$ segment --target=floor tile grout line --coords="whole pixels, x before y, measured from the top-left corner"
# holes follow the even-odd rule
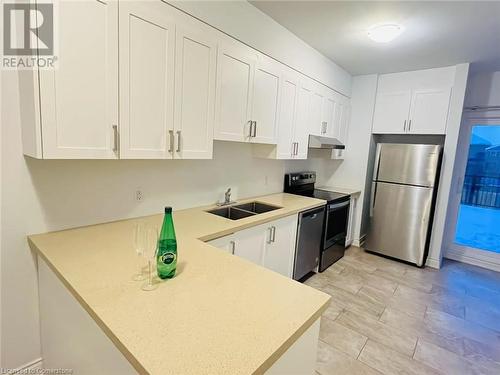
[[[368,336],[364,344],[363,345],[363,346],[356,357],[356,360],[358,360],[358,359],[361,354],[361,353],[364,349],[368,342],[369,339]]]
[[[411,357],[414,361],[415,360],[415,356],[416,350],[420,339],[421,338],[417,336],[417,338],[413,352]]]

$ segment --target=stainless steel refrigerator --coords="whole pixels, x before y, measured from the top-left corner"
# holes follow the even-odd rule
[[[377,146],[371,192],[370,211],[370,225],[365,244],[365,249],[370,251],[413,263],[419,266],[423,266],[427,255],[437,182],[441,159],[441,146],[437,145],[411,144],[395,144],[381,143]]]

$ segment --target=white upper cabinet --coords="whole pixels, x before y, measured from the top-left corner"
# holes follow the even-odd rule
[[[445,89],[427,90],[413,90],[411,109],[410,112],[410,118],[408,126],[408,131],[412,133],[425,134],[445,134],[451,95],[451,91],[450,87]]]
[[[309,132],[309,120],[311,116],[310,112],[314,93],[310,80],[304,77],[300,80],[296,108],[296,117],[293,135],[293,142],[295,142],[295,151],[294,159],[307,159],[308,154]]]
[[[326,94],[323,101],[322,112],[322,121],[321,134],[327,136],[333,137],[335,132],[335,124],[337,109],[337,102],[336,97],[333,91],[327,90]]]
[[[281,64],[260,54],[256,51],[244,45],[231,41],[225,41],[219,45],[217,72],[216,119],[214,138],[219,140],[277,144],[277,130],[280,89]]]
[[[251,142],[276,144],[277,140],[277,132],[280,96],[280,82],[283,68],[281,64],[260,54],[254,74],[254,79],[252,105],[252,111],[251,120],[254,121],[251,138]]]
[[[373,125],[373,133],[385,133],[390,134],[405,133],[407,125],[411,100],[411,95],[410,90],[401,91],[384,93],[377,93],[375,107]]]
[[[290,70],[284,74],[281,95],[281,99],[277,158],[282,159],[307,159],[308,149],[309,127],[309,122],[311,115],[313,97],[314,93],[310,80],[299,74]]]
[[[348,140],[349,127],[350,123],[351,109],[350,99],[346,97],[342,97],[342,102],[340,120],[339,130],[337,135],[339,140],[345,145],[347,144]]]
[[[296,144],[294,140],[294,130],[296,122],[296,108],[299,90],[299,84],[297,75],[287,71],[283,76],[281,91],[281,99],[278,134],[277,157],[279,159],[291,159],[295,157]]]
[[[323,90],[320,85],[315,82],[311,81],[312,89],[312,97],[310,103],[308,125],[309,123],[309,133],[315,135],[324,135],[326,132],[326,123],[323,122],[323,113],[324,115],[323,107],[325,99],[325,95]]]
[[[215,127],[214,138],[219,140],[238,141],[243,142],[249,140],[253,127],[251,123],[251,116],[254,78],[257,55],[254,51],[247,47],[235,42],[219,43],[217,67],[216,98],[216,104]]]
[[[120,149],[120,158],[151,158],[158,159],[172,157],[174,150],[172,144],[173,135],[168,131],[172,128],[173,122],[174,58],[175,46],[175,25],[168,13],[164,12],[164,4],[160,2],[146,2],[129,1],[120,3]]]
[[[343,133],[343,96],[270,57],[160,0],[134,1],[89,0],[60,2],[59,8],[57,69],[44,69],[19,72],[24,154],[38,158],[75,159],[211,159],[213,154],[213,139],[253,143],[255,149],[262,147],[264,157],[287,159],[307,159],[309,134],[341,137]],[[428,107],[429,101],[434,105],[435,94],[419,93],[415,100],[415,108]],[[435,115],[437,108],[427,113],[415,114],[414,129],[421,129],[428,118]]]
[[[215,88],[217,45],[209,27],[201,23],[196,25],[177,26],[176,31],[175,95],[174,99],[175,107],[174,111],[175,157],[185,159],[212,159],[215,103]]]
[[[58,60],[58,68],[53,70],[40,69],[39,73],[40,127],[37,143],[43,145],[36,154],[25,149],[26,154],[49,159],[96,159],[117,158],[114,131],[117,131],[118,121],[118,10],[116,1],[86,1],[84,2],[60,2],[58,9],[59,15],[58,41],[59,45]],[[23,124],[27,127],[34,124]],[[27,133],[31,129],[24,129]]]
[[[392,134],[445,134],[455,71],[454,67],[432,69],[381,75],[379,79],[375,107],[373,125],[373,133]]]

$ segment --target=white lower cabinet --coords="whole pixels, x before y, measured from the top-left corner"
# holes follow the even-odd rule
[[[246,259],[290,278],[293,276],[293,265],[295,252],[297,220],[297,215],[292,215],[287,217],[246,229],[237,232],[208,242],[210,245]]]
[[[296,240],[297,220],[297,216],[293,215],[271,222],[269,228],[269,236],[266,241],[264,249],[263,266],[285,276],[292,277],[293,275],[293,270]]]

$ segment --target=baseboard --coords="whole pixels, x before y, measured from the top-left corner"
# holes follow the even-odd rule
[[[27,373],[25,374],[32,373],[36,373],[29,370],[35,370],[44,368],[42,367],[43,365],[42,358],[38,358],[38,359],[32,361],[25,364],[20,367],[17,368],[14,373]]]
[[[437,259],[432,258],[428,257],[426,261],[426,266],[432,268],[436,269],[440,269],[441,267],[441,262]]]
[[[353,245],[358,247],[362,247],[364,244],[366,238],[366,234],[364,234],[360,236],[361,237],[357,239],[353,239],[352,244]]]
[[[445,254],[445,258],[477,266],[491,270],[495,271],[500,272],[500,264],[494,262],[488,261],[486,258],[480,259],[476,257],[471,257],[459,251],[448,249]]]

